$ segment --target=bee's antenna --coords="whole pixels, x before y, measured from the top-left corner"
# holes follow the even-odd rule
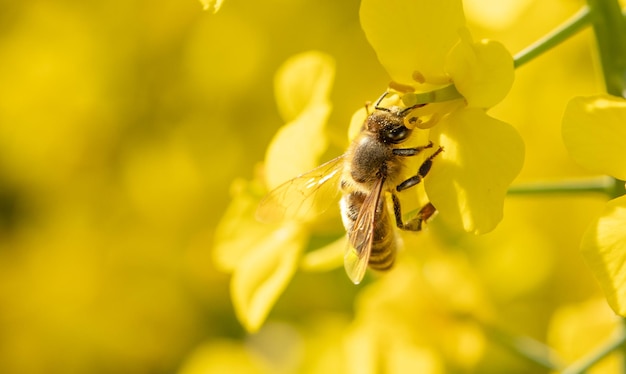
[[[420,104],[416,104],[412,106],[406,108],[399,112],[399,115],[403,117],[409,112],[417,108],[422,107],[426,105],[427,104],[424,103]]]
[[[388,91],[385,91],[379,98],[376,102],[374,106],[375,110],[380,110],[388,112],[392,112],[389,108],[381,107],[380,104],[382,101],[389,93]],[[417,108],[422,107],[426,105],[425,103],[420,103],[422,104],[416,104],[412,106],[408,107],[404,109],[398,113],[401,117],[403,117],[408,113],[413,110]]]
[[[376,102],[374,106],[375,109],[385,111],[390,112],[392,111],[388,108],[381,107],[379,106],[383,99],[388,95],[388,90],[381,95],[381,96]]]

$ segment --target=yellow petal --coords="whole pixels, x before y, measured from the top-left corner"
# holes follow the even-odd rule
[[[214,246],[212,251],[214,263],[219,270],[227,272],[232,272],[240,261],[251,251],[255,248],[255,244],[276,227],[260,223],[254,217],[261,195],[261,187],[256,183],[239,179],[234,181],[231,190],[231,201],[226,211],[217,226],[215,232]]]
[[[571,156],[578,164],[591,171],[609,175],[626,181],[626,100],[608,95],[574,98],[569,102],[564,115],[562,128],[563,140]]]
[[[375,368],[381,367],[381,358],[378,351],[377,336],[375,332],[369,325],[363,323],[361,319],[356,319],[353,327],[347,331],[344,341],[346,360],[346,366],[350,369],[349,373],[359,373],[372,374],[376,373]]]
[[[317,51],[310,51],[290,57],[277,71],[274,81],[276,102],[282,117],[286,122],[292,121],[302,113],[310,105],[316,103],[323,103],[328,100],[334,79],[335,67],[333,57]]]
[[[496,30],[504,30],[508,27],[514,27],[515,22],[524,22],[518,20],[526,14],[526,10],[534,4],[533,0],[500,1],[488,0],[472,0],[470,1],[464,1],[464,7],[467,17],[471,23],[480,25],[486,28]]]
[[[302,259],[300,266],[304,271],[327,271],[342,267],[344,254],[348,246],[347,237],[344,236],[330,243],[325,246],[307,253]]]
[[[319,164],[319,158],[326,149],[328,143],[324,127],[330,112],[330,105],[326,103],[312,104],[298,117],[292,122],[282,127],[274,137],[267,150],[265,161],[265,177],[268,188],[272,189],[286,181],[312,169]]]
[[[290,122],[283,126],[274,137],[267,150],[265,162],[265,171],[266,183],[271,190],[283,182],[314,168],[318,163],[319,158],[328,145],[324,129],[331,107],[328,98],[334,75],[334,64],[331,58],[319,52],[308,52],[293,57],[282,66],[276,76],[276,99],[280,110],[284,118]]]
[[[514,71],[513,58],[502,44],[494,41],[484,40],[477,42],[472,41],[468,30],[464,29],[461,39],[450,52],[446,61],[446,71],[452,79],[457,89],[465,98],[469,107],[490,108],[502,100],[510,90],[514,79]]]
[[[510,125],[486,115],[485,111],[477,108],[470,108],[452,113],[431,130],[431,141],[444,147],[444,151],[435,159],[430,173],[425,180],[425,185],[428,196],[435,207],[439,210],[441,218],[458,229],[479,234],[491,231],[502,219],[504,198],[510,184],[520,171],[523,163],[524,153],[523,141],[515,129]]]
[[[361,131],[363,127],[364,122],[368,116],[367,111],[364,106],[355,112],[351,118],[350,124],[348,130],[348,139],[351,141],[356,138],[356,137]]]
[[[390,342],[384,348],[386,368],[385,373],[395,374],[412,373],[430,373],[434,374],[441,373],[445,373],[444,365],[441,358],[432,347],[416,345],[414,342],[405,341],[400,338],[395,341]]]
[[[408,0],[362,0],[360,11],[361,25],[380,62],[394,81],[403,84],[416,86],[415,76],[426,83],[443,84],[450,81],[443,69],[446,56],[458,39],[458,31],[465,23],[461,0],[422,1]]]
[[[611,307],[619,315],[626,317],[626,233],[624,229],[626,225],[626,195],[608,202],[602,215],[594,221],[584,235],[582,243],[582,253],[604,292]]]
[[[267,370],[262,360],[243,342],[233,340],[219,339],[215,339],[194,349],[191,353],[187,355],[180,368],[177,374],[205,374],[209,373],[256,374],[266,374]]]
[[[241,261],[235,270],[231,284],[231,296],[238,319],[249,332],[256,332],[265,320],[272,307],[291,279],[296,269],[299,255],[305,244],[307,238],[303,231],[295,224],[289,223],[278,230],[273,231],[256,243],[253,248]]]
[[[200,2],[203,6],[204,11],[205,10],[209,10],[210,9],[215,15],[222,5],[223,1],[224,0],[200,0]]]

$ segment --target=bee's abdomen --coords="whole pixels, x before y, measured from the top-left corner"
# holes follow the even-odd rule
[[[396,243],[395,234],[391,225],[386,209],[383,208],[374,225],[374,235],[369,263],[369,265],[372,269],[382,271],[388,270],[393,266],[396,255]]]
[[[395,234],[384,203],[384,199],[381,199],[378,209],[376,209],[373,231],[373,237],[369,261],[369,265],[372,269],[382,271],[389,270],[394,263],[396,255],[396,241]],[[343,221],[346,230],[351,236],[352,228],[357,218],[362,205],[365,198],[365,194],[356,191],[345,195],[342,200],[341,205],[342,205]]]

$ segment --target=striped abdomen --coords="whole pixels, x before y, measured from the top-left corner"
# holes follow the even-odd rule
[[[374,215],[373,224],[373,237],[370,248],[365,247],[360,250],[365,251],[370,250],[369,265],[372,269],[382,271],[390,269],[395,261],[396,251],[396,244],[395,235],[385,204],[384,194],[380,199]],[[356,242],[353,236],[365,234],[353,230],[354,225],[366,196],[364,193],[356,191],[344,195],[341,201],[343,223],[351,243]]]

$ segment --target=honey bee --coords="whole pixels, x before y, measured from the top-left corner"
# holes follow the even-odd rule
[[[421,163],[416,174],[402,181],[404,158],[415,156],[426,150],[434,147],[432,142],[423,146],[403,148],[401,144],[408,140],[413,130],[405,125],[406,115],[424,103],[405,108],[394,106],[387,108],[379,106],[388,93],[384,93],[375,103],[373,112],[368,114],[359,133],[344,154],[277,187],[262,200],[256,215],[262,220],[275,220],[277,211],[282,216],[295,217],[313,209],[312,196],[325,195],[325,199],[339,191],[342,195],[340,205],[343,224],[347,233],[349,245],[344,257],[345,270],[353,283],[359,284],[363,278],[368,266],[375,270],[384,271],[390,269],[395,261],[397,242],[385,200],[386,193],[391,196],[396,226],[403,230],[420,231],[423,225],[437,210],[430,202],[422,207],[414,218],[403,223],[400,201],[396,194],[420,183],[428,173],[436,156],[444,150],[440,146]],[[417,118],[411,118],[408,122],[414,122]]]

